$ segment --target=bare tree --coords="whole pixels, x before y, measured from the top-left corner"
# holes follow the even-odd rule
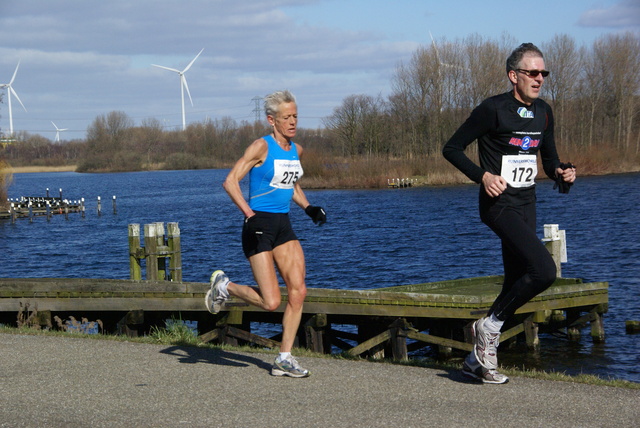
[[[146,156],[146,164],[149,168],[153,163],[159,161],[156,157],[163,140],[163,128],[162,123],[157,119],[153,118],[143,119],[138,140],[138,144],[140,148]]]
[[[489,97],[508,90],[509,84],[506,75],[505,61],[512,48],[507,46],[503,39],[503,44],[484,38],[477,34],[465,38],[464,42],[466,58],[466,64],[465,69],[467,78],[465,84],[463,93],[467,94],[468,99],[461,105],[468,109],[472,109],[479,104],[485,99]]]
[[[338,141],[342,151],[341,156],[346,157],[355,154],[357,143],[357,138],[360,116],[359,118],[357,95],[351,95],[344,99],[341,106],[336,108],[331,116],[325,119],[324,123],[331,131],[333,135]]]
[[[78,168],[79,171],[112,170],[130,170],[139,169],[140,159],[135,155],[136,148],[129,137],[133,126],[133,120],[123,112],[113,111],[105,115],[98,116],[87,129],[87,155]]]
[[[596,137],[596,120],[602,116],[599,112],[605,92],[605,76],[601,62],[593,50],[590,51],[583,47],[580,51],[581,62],[582,66],[577,81],[576,90],[580,95],[575,102],[585,107],[575,109],[577,111],[574,117],[574,122],[586,124],[573,131],[578,135],[583,136],[576,143],[590,148],[594,144]]]
[[[579,57],[575,42],[573,38],[567,35],[556,35],[550,42],[542,45],[544,53],[546,67],[552,71],[551,75],[546,79],[543,87],[547,93],[551,95],[551,103],[554,110],[558,138],[562,141],[566,140],[568,126],[565,126],[567,113],[568,103],[575,94],[575,88],[578,81],[575,77],[579,69]]]
[[[638,104],[637,99],[640,83],[636,77],[630,78],[630,71],[637,70],[640,65],[640,43],[638,37],[630,33],[620,35],[607,35],[596,41],[594,45],[594,52],[598,65],[603,76],[603,81],[606,90],[604,106],[612,137],[614,143],[623,149],[629,149],[633,136],[632,131],[634,127],[634,122],[638,115]]]
[[[432,127],[437,125],[440,113],[444,108],[444,88],[440,61],[434,42],[429,48],[419,47],[413,55],[408,64],[400,64],[392,81],[393,94],[389,99],[392,109],[393,123],[407,127],[401,130],[399,134],[409,137],[410,141],[407,145],[409,158],[423,150],[428,153],[438,150],[439,143],[431,134]],[[432,120],[434,112],[438,115]]]

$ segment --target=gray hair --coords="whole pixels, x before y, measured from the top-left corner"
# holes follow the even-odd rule
[[[510,55],[507,59],[506,64],[506,72],[509,73],[509,71],[518,69],[521,61],[525,55],[540,56],[538,57],[543,58],[543,55],[540,49],[532,43],[523,43],[515,49]]]
[[[280,105],[284,103],[296,103],[296,99],[294,95],[288,90],[283,90],[274,92],[268,95],[264,99],[264,107],[266,115],[275,117],[278,112]]]

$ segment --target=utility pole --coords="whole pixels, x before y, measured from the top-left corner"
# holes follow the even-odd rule
[[[255,96],[252,100],[255,104],[253,111],[255,115],[255,122],[259,122],[261,116],[262,110],[260,106],[260,102],[262,101],[262,98],[258,96]]]

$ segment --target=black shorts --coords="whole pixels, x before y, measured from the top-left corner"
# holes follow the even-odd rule
[[[287,213],[273,213],[256,211],[255,215],[245,220],[242,233],[242,245],[245,256],[248,258],[256,254],[266,251],[271,251],[276,247],[290,241],[298,239],[293,230]]]

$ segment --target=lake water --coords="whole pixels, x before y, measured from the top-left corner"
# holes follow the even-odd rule
[[[60,187],[66,199],[86,199],[86,218],[71,213],[68,220],[59,214],[48,221],[43,216],[34,220],[0,221],[0,250],[4,256],[0,266],[0,277],[46,277],[129,278],[127,227],[129,223],[178,222],[181,230],[184,281],[207,282],[211,271],[220,267],[236,282],[253,283],[251,272],[240,246],[241,215],[220,186],[228,170],[200,170],[103,174],[47,173],[16,174],[8,197],[43,196],[48,187],[52,196],[58,196]],[[477,186],[459,186],[372,190],[306,190],[310,203],[325,207],[329,222],[318,228],[297,206],[292,209],[292,221],[306,253],[308,287],[365,289],[487,275],[502,274],[499,239],[477,218]],[[597,177],[581,177],[568,195],[559,195],[548,180],[538,183],[538,227],[541,237],[544,224],[555,223],[566,231],[569,261],[562,268],[562,276],[609,282],[609,311],[605,318],[606,340],[605,344],[593,344],[586,330],[578,343],[551,336],[541,336],[542,351],[539,357],[501,352],[501,362],[520,366],[565,372],[569,374],[588,373],[640,382],[640,334],[625,334],[625,320],[640,320],[640,215],[637,205],[640,200],[640,174]],[[97,215],[97,196],[102,198],[102,216]],[[112,214],[112,198],[116,195],[117,215]]]

